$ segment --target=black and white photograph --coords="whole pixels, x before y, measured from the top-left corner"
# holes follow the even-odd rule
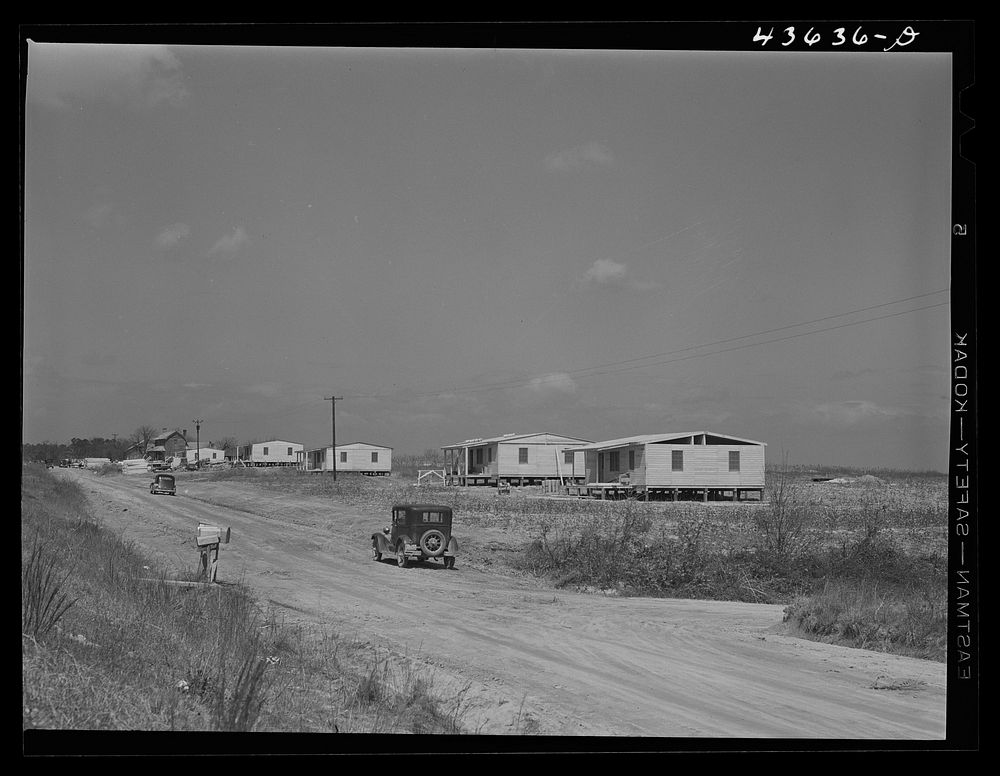
[[[905,20],[734,22],[22,26],[20,51],[22,752],[26,754],[177,754],[286,753],[363,754],[803,749],[977,749],[979,667],[974,158],[972,152],[973,23]]]

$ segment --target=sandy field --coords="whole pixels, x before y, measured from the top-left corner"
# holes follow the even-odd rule
[[[198,566],[194,538],[199,521],[232,528],[232,542],[221,549],[219,583],[245,581],[265,606],[272,606],[289,621],[322,625],[398,657],[415,661],[443,690],[469,688],[467,722],[474,733],[506,734],[531,723],[533,733],[564,736],[700,737],[940,740],[945,736],[946,667],[941,663],[829,645],[796,638],[783,633],[781,606],[711,601],[615,597],[556,589],[540,582],[458,562],[453,571],[431,563],[399,569],[393,560],[372,561],[369,536],[388,522],[386,515],[364,514],[328,499],[262,491],[237,481],[207,481],[178,475],[178,496],[149,495],[147,475],[101,477],[84,470],[60,470],[57,475],[78,478],[97,516],[170,569],[190,572]],[[454,531],[461,541],[463,527],[457,514]]]

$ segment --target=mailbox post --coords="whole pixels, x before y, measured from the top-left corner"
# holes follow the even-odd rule
[[[220,545],[222,543],[229,543],[231,535],[231,528],[226,528],[224,532],[220,527],[199,523],[197,531],[197,543],[200,555],[201,565],[200,578],[207,578],[208,583],[214,583],[216,579]]]

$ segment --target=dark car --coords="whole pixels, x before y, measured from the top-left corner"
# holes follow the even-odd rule
[[[398,565],[404,567],[414,560],[440,559],[445,568],[454,568],[458,545],[452,534],[452,507],[428,504],[402,504],[392,507],[392,525],[372,535],[372,558],[380,562],[384,554],[394,554]]]
[[[150,485],[150,494],[164,494],[176,496],[176,485],[174,476],[165,474],[156,474]]]

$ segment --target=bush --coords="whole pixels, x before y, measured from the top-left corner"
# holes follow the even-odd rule
[[[57,556],[43,545],[36,536],[26,562],[23,562],[22,575],[22,633],[37,639],[46,636],[76,601],[70,599],[65,586],[71,572],[61,572]]]
[[[870,578],[861,580],[830,580],[818,594],[799,598],[786,608],[784,618],[805,635],[827,641],[836,641],[860,648],[905,654],[942,661],[946,659],[946,595],[944,585],[920,581],[898,585],[884,585]]]

